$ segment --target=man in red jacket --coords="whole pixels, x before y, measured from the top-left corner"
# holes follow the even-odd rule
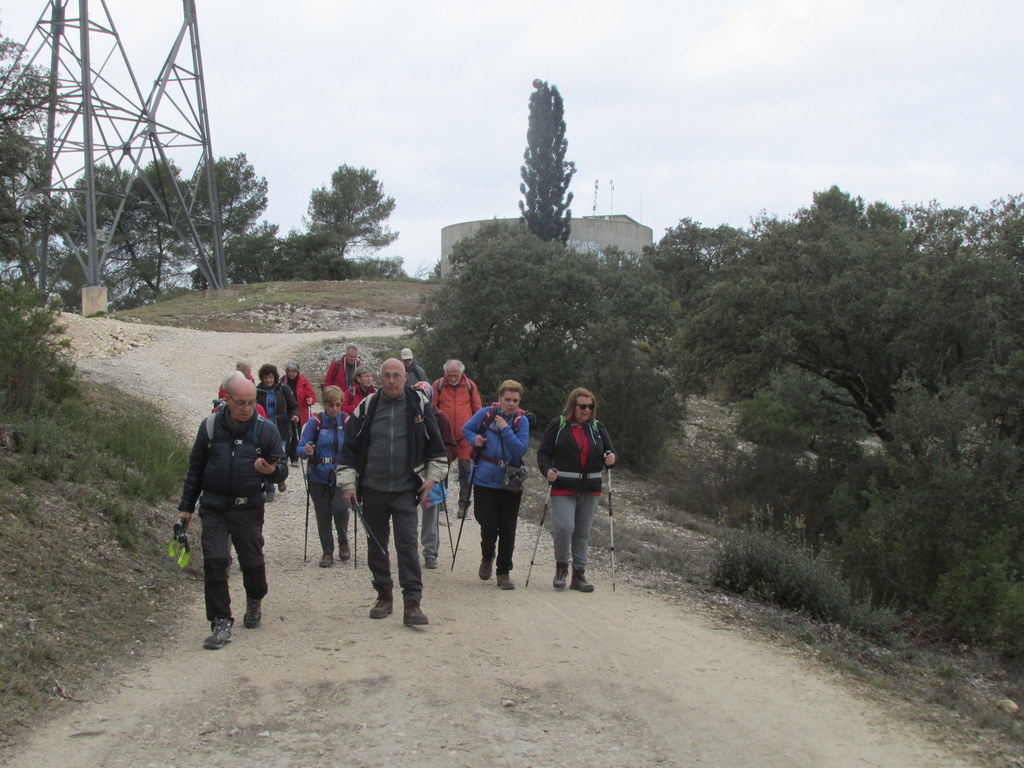
[[[346,347],[345,355],[341,358],[332,362],[321,386],[321,394],[326,387],[333,385],[338,387],[345,392],[353,383],[355,371],[362,363],[359,357],[359,348],[354,344],[350,344]]]
[[[465,375],[465,366],[461,361],[453,359],[447,361],[444,366],[444,376],[436,380],[433,385],[434,394],[433,403],[444,413],[451,425],[455,434],[458,447],[459,494],[458,507],[458,518],[464,518],[469,505],[471,492],[470,479],[472,464],[470,457],[472,447],[462,435],[462,427],[482,406],[481,399],[476,384]]]

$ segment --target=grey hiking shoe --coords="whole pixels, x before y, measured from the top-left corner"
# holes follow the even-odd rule
[[[217,650],[230,642],[233,620],[229,618],[217,618],[211,624],[212,634],[204,640],[203,647],[206,649]]]
[[[319,562],[319,567],[323,568],[327,568],[332,567],[334,559],[332,553],[324,552]]]
[[[424,568],[429,569],[437,569],[437,561],[436,557],[428,556],[424,556]]]
[[[338,560],[344,562],[349,561],[351,552],[349,544],[346,542],[339,542],[338,549]]]
[[[497,574],[497,587],[503,590],[511,590],[515,589],[514,582],[508,574]]]
[[[262,616],[261,609],[261,600],[247,597],[246,606],[246,610],[243,617],[243,626],[248,629],[254,629],[260,626]]]

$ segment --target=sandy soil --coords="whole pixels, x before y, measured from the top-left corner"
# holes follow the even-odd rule
[[[194,602],[180,610],[171,645],[125,671],[90,702],[69,704],[67,713],[38,730],[9,763],[24,768],[32,766],[383,766],[758,766],[888,766],[901,768],[971,765],[939,744],[932,736],[855,693],[836,676],[787,651],[762,644],[710,616],[635,588],[621,572],[615,593],[610,588],[610,573],[600,567],[587,572],[598,588],[593,594],[551,590],[551,537],[543,536],[528,590],[523,588],[536,528],[521,526],[513,592],[478,580],[478,528],[468,520],[454,572],[443,527],[442,569],[424,572],[426,628],[403,628],[400,613],[380,622],[366,617],[374,597],[364,559],[365,541],[358,542],[359,567],[318,568],[315,535],[310,536],[310,559],[303,563],[304,493],[298,476],[267,510],[266,549],[270,587],[261,628],[246,631],[238,621],[232,643],[217,653],[200,649],[207,630],[198,583]],[[129,325],[99,318],[71,323],[88,375],[155,398],[193,435],[219,379],[240,355],[257,361],[286,359],[289,351],[318,337],[335,338],[341,333],[279,335],[215,333]],[[236,605],[244,599],[237,571],[231,585]],[[344,329],[355,339],[389,331]]]

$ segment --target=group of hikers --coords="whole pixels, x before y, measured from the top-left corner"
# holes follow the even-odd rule
[[[229,643],[234,622],[227,579],[233,545],[240,566],[246,598],[243,626],[252,630],[261,624],[261,602],[268,590],[263,552],[264,505],[285,489],[290,467],[305,465],[304,477],[322,551],[319,565],[326,568],[351,557],[348,529],[350,511],[358,516],[366,536],[368,564],[377,598],[368,615],[380,620],[394,613],[394,587],[387,544],[393,529],[405,626],[429,624],[422,610],[422,568],[437,569],[440,506],[446,504],[449,467],[454,464],[458,474],[457,518],[465,518],[471,506],[481,531],[479,579],[495,577],[498,588],[511,591],[517,521],[526,470],[522,462],[528,448],[530,419],[520,405],[524,387],[512,379],[501,382],[495,403],[484,406],[478,389],[459,360],[447,360],[442,376],[431,383],[408,347],[379,365],[379,389],[374,386],[374,370],[363,363],[353,343],[330,366],[320,388],[321,412],[311,413],[318,397],[296,362],[287,363],[283,378],[273,364],[263,364],[254,377],[248,361],[241,361],[223,383],[212,412],[201,422],[192,448],[178,512],[178,523],[186,529],[196,509],[201,519],[206,613],[212,629],[203,646],[215,650]],[[546,425],[537,452],[537,464],[546,482],[554,529],[555,589],[595,590],[585,577],[589,536],[601,492],[603,471],[617,462],[609,432],[596,417],[596,397],[582,386],[569,393],[562,414]]]

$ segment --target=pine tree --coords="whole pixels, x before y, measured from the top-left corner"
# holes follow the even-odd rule
[[[522,218],[531,232],[543,240],[567,243],[570,233],[572,192],[567,191],[576,169],[574,163],[565,161],[567,142],[565,135],[566,126],[563,114],[563,100],[556,86],[549,86],[547,82],[535,79],[529,103],[528,145],[524,154],[525,163],[521,168],[522,182],[519,189],[526,200],[518,202]]]

